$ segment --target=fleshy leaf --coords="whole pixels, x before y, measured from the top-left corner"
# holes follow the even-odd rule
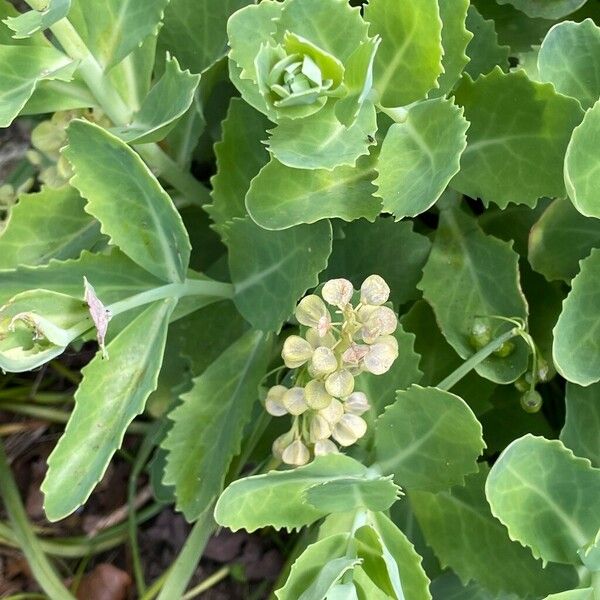
[[[131,123],[125,126],[111,129],[114,134],[124,141],[131,144],[141,144],[161,141],[175,125],[177,121],[189,108],[194,98],[194,94],[200,79],[200,75],[192,75],[187,71],[182,71],[176,59],[168,56],[166,61],[164,73],[143,101],[140,110],[134,115]]]
[[[229,266],[234,289],[234,301],[240,312],[255,328],[267,331],[278,331],[285,320],[293,313],[296,303],[308,289],[318,284],[318,274],[325,269],[331,250],[331,225],[327,220],[309,225],[300,225],[281,231],[269,231],[261,228],[248,218],[236,219],[227,225],[225,232],[225,242],[229,250]]]
[[[594,248],[589,257],[580,262],[581,268],[580,273],[573,279],[571,291],[563,304],[563,310],[553,331],[554,337],[553,356],[558,372],[569,381],[584,386],[600,381],[600,349],[597,343],[597,337],[600,326],[600,314],[598,310],[600,299],[600,290],[598,283],[600,276],[600,250]]]
[[[552,83],[558,92],[578,99],[585,110],[590,107],[600,98],[600,28],[589,18],[580,23],[568,21],[557,24],[547,34],[539,51],[538,60],[538,67],[541,80]]]
[[[80,120],[74,120],[68,128],[69,145],[63,153],[71,163],[76,173],[71,182],[87,200],[86,210],[100,221],[104,233],[139,265],[165,281],[183,281],[190,257],[190,243],[182,221],[170,198],[138,155],[123,142],[99,126]]]
[[[45,9],[40,11],[36,10],[30,10],[18,16],[5,18],[4,22],[9,28],[15,32],[13,37],[17,39],[27,38],[36,33],[44,30],[52,26],[53,24],[67,16],[71,4],[71,0],[49,0]]]
[[[354,166],[358,158],[369,153],[369,147],[374,144],[374,137],[377,130],[377,115],[373,104],[367,101],[363,104],[355,122],[348,129],[338,121],[335,114],[336,102],[330,101],[319,112],[302,119],[289,119],[281,120],[276,128],[271,131],[268,148],[272,155],[283,165],[298,169],[324,169],[331,170],[340,166]]]
[[[190,522],[195,520],[221,491],[232,458],[239,452],[244,428],[251,416],[253,407],[258,399],[258,386],[266,370],[270,356],[269,339],[259,332],[248,332],[226,350],[194,381],[192,389],[181,397],[182,403],[168,415],[173,424],[161,446],[168,452],[164,483],[174,485],[178,508]]]
[[[529,550],[510,538],[506,529],[492,514],[484,492],[485,481],[489,470],[484,463],[478,473],[467,476],[464,486],[456,486],[449,490],[434,494],[427,492],[410,492],[409,497],[411,505],[428,544],[432,547],[442,566],[451,568],[461,579],[465,586],[470,581],[477,581],[493,594],[510,593],[523,597],[534,596],[539,597],[555,591],[573,586],[577,580],[574,570],[555,564],[544,566],[541,561],[534,559]]]
[[[469,0],[438,0],[440,16],[443,24],[441,35],[443,51],[442,62],[443,71],[437,82],[438,87],[430,92],[430,97],[436,97],[443,96],[450,92],[459,79],[463,70],[470,60],[466,53],[467,48],[474,35],[466,27],[467,12],[469,8]]]
[[[600,470],[593,468],[588,460],[576,457],[560,441],[527,435],[512,443],[502,454],[493,467],[486,482],[486,496],[494,515],[507,527],[510,537],[529,547],[535,557],[548,561],[571,564],[579,564],[577,551],[594,538],[600,526]]]
[[[336,217],[348,221],[361,218],[373,221],[381,210],[380,200],[371,195],[375,189],[371,182],[375,176],[374,155],[360,158],[356,167],[341,166],[331,171],[323,170],[304,170],[289,168],[273,159],[265,166],[253,180],[246,198],[246,207],[253,220],[262,227],[273,230],[285,229],[303,223],[314,223],[319,220]]]
[[[498,0],[499,5],[510,4],[527,15],[532,18],[555,19],[559,19],[568,15],[574,12],[584,4],[588,0],[547,0],[540,2],[540,0]]]
[[[435,313],[437,321],[445,338],[464,360],[475,353],[476,349],[469,340],[476,320],[483,318],[493,339],[509,329],[510,325],[492,317],[527,318],[527,306],[519,285],[518,254],[511,248],[512,244],[484,234],[474,220],[458,209],[451,208],[442,211],[433,246],[419,286]],[[514,340],[514,347],[509,356],[501,357],[492,355],[476,367],[477,373],[497,383],[512,382],[525,371],[528,361],[528,350],[523,340]]]
[[[600,188],[600,172],[597,168],[595,157],[598,136],[600,132],[600,99],[594,106],[587,111],[581,124],[574,130],[566,152],[564,167],[564,179],[569,197],[579,212],[588,217],[600,218],[600,203],[597,198]]]
[[[383,211],[392,213],[397,220],[409,216],[415,216],[429,209],[439,198],[452,178],[459,171],[460,157],[466,146],[466,132],[469,125],[462,115],[463,111],[448,100],[436,99],[416,104],[408,109],[405,121],[390,126],[382,146],[377,167],[379,175],[374,182],[378,188],[376,195],[383,199]]]
[[[50,46],[0,46],[0,128],[8,127],[26,104],[40,81],[56,79],[62,81],[71,81],[74,70],[77,65],[69,57]]]
[[[230,104],[227,116],[222,126],[222,140],[215,145],[215,152],[217,160],[217,174],[211,179],[213,203],[205,208],[220,232],[224,224],[236,217],[246,217],[245,196],[252,180],[267,163],[270,158],[262,142],[266,129],[270,123],[266,117],[239,98],[233,98]]]
[[[78,257],[82,250],[91,248],[101,241],[100,226],[84,209],[85,202],[74,188],[67,186],[58,189],[44,188],[40,192],[22,195],[17,205],[12,208],[4,230],[0,236],[0,269],[13,269],[21,265],[33,266],[46,264],[52,259],[64,260]]]
[[[451,182],[454,188],[473,198],[481,198],[485,203],[494,202],[503,209],[511,202],[526,203],[531,207],[540,196],[564,196],[565,190],[562,174],[562,167],[566,150],[572,131],[582,118],[582,112],[576,100],[557,93],[551,84],[542,84],[530,81],[522,69],[505,75],[497,66],[490,74],[481,76],[474,82],[466,75],[455,93],[455,102],[464,108],[464,117],[471,123],[467,133],[467,147],[461,158],[461,169]]]
[[[589,256],[592,248],[600,246],[600,220],[585,217],[576,209],[568,198],[556,198],[532,228],[529,237],[528,259],[533,269],[543,275],[549,280],[559,280],[570,281],[579,271],[579,261]]]
[[[243,528],[250,532],[269,525],[277,529],[283,528],[292,529],[311,524],[328,514],[304,502],[306,491],[315,484],[350,478],[366,478],[367,468],[352,458],[339,454],[318,457],[308,465],[285,471],[271,471],[265,474],[239,479],[228,486],[218,500],[215,510],[215,518],[217,523],[236,531]]]
[[[510,48],[499,44],[493,20],[485,20],[474,5],[469,5],[466,24],[468,30],[474,33],[466,52],[470,59],[464,70],[473,80],[480,75],[489,73],[495,66],[499,66],[503,71],[507,71],[509,64],[508,59]]]
[[[370,24],[369,32],[371,36],[380,35],[383,39],[375,60],[375,89],[379,95],[379,101],[383,106],[392,107],[403,106],[424,98],[431,89],[437,86],[437,80],[443,71],[442,62],[443,49],[442,44],[442,25],[437,0],[419,0],[419,2],[399,2],[395,0],[371,0],[365,11],[365,18]]]
[[[600,437],[597,433],[600,429],[600,404],[598,400],[600,393],[600,384],[583,387],[568,383],[566,387],[566,416],[564,425],[560,435],[561,441],[578,456],[589,459],[594,467],[600,467]]]
[[[103,475],[113,454],[120,446],[128,426],[135,417],[143,411],[145,402],[150,393],[155,389],[163,355],[169,318],[176,303],[172,300],[164,300],[151,305],[125,328],[108,346],[111,360],[103,360],[101,352],[82,370],[83,380],[75,395],[75,407],[61,439],[48,460],[48,471],[41,488],[44,494],[44,509],[49,520],[56,521],[69,515],[85,502]]]
[[[377,422],[375,441],[377,463],[383,472],[394,474],[395,481],[409,490],[441,491],[463,482],[464,476],[477,470],[477,459],[484,449],[481,426],[467,404],[458,396],[436,388],[424,388],[413,384],[407,391],[398,391],[396,402],[387,408]]]

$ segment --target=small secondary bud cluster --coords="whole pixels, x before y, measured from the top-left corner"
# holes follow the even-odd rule
[[[388,371],[398,355],[398,344],[393,334],[397,327],[397,316],[387,303],[390,292],[387,284],[379,275],[371,275],[362,284],[356,307],[352,304],[355,292],[351,283],[345,279],[334,279],[325,283],[319,296],[314,294],[304,297],[297,306],[295,316],[302,327],[302,335],[290,335],[283,344],[282,359],[288,368],[296,370],[293,387],[277,385],[269,389],[265,403],[266,410],[273,416],[293,415],[292,429],[274,441],[272,453],[288,465],[304,465],[314,456],[338,452],[338,446],[348,447],[365,435],[368,423],[361,417],[370,407],[367,396],[362,391],[355,391],[355,378],[364,372],[381,375]],[[338,323],[332,319],[331,310],[341,319]]]

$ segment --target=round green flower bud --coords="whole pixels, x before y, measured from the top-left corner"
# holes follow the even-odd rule
[[[331,331],[327,331],[322,337],[316,329],[311,328],[306,331],[305,338],[309,342],[314,349],[321,347],[333,348],[337,341],[334,335]]]
[[[310,380],[305,388],[305,401],[310,408],[314,410],[321,410],[329,406],[332,399],[331,395],[326,390],[326,388],[323,382],[318,380]]]
[[[287,390],[283,395],[282,402],[289,413],[295,416],[299,415],[305,412],[308,408],[306,401],[304,388],[297,386]]]
[[[363,368],[370,373],[377,375],[381,375],[387,372],[391,367],[398,355],[398,347],[397,340],[392,336],[384,336],[371,345],[369,351],[363,360]]]
[[[314,414],[311,418],[309,432],[310,430],[310,441],[314,443],[320,440],[329,438],[331,434],[331,426],[325,418],[318,414]]]
[[[281,459],[284,451],[291,443],[293,440],[293,431],[288,431],[275,439],[272,445],[272,452],[275,457]]]
[[[283,403],[283,397],[288,388],[282,385],[276,385],[269,389],[265,402],[266,411],[273,416],[282,416],[289,413]]]
[[[483,321],[479,319],[476,319],[472,327],[469,337],[469,342],[474,349],[479,350],[491,342],[492,336],[491,328]]]
[[[390,289],[386,282],[381,276],[375,274],[366,278],[361,287],[361,303],[368,305],[382,305],[389,299]]]
[[[375,342],[377,338],[392,334],[396,329],[398,324],[396,315],[393,310],[386,306],[365,306],[360,309],[358,315],[363,325],[359,333],[362,338],[367,344],[371,344]]]
[[[343,308],[349,304],[353,296],[354,290],[351,282],[346,279],[340,278],[327,281],[322,288],[322,295],[326,302],[334,306],[341,308]]]
[[[310,454],[308,449],[301,440],[294,440],[282,453],[282,459],[285,464],[296,466],[301,466],[307,464],[310,458]]]
[[[337,447],[331,440],[327,439],[322,439],[315,442],[314,448],[314,452],[315,456],[324,456],[324,455],[337,453],[339,452]]]
[[[537,413],[541,409],[543,402],[542,396],[535,390],[531,390],[521,396],[520,402],[522,407],[525,412],[530,413]]]
[[[296,307],[295,315],[299,323],[317,330],[320,337],[325,336],[330,329],[331,325],[331,316],[325,304],[322,299],[315,295],[309,295],[302,299]]]
[[[325,408],[320,410],[319,413],[322,416],[332,425],[336,423],[340,420],[344,413],[344,407],[342,403],[337,398],[333,398],[330,404]]]
[[[348,396],[354,391],[354,376],[346,369],[341,369],[329,375],[325,381],[325,388],[330,395],[339,398]]]
[[[363,414],[369,410],[370,406],[367,397],[364,393],[359,391],[355,391],[349,396],[344,400],[343,406],[346,413],[354,414],[359,416]]]
[[[334,425],[332,433],[333,439],[343,446],[349,446],[353,444],[359,439],[364,436],[367,430],[367,423],[359,416],[349,413],[347,413]]]
[[[511,355],[515,348],[514,344],[510,341],[506,341],[493,353],[496,357],[505,358]]]
[[[545,382],[549,380],[550,369],[548,363],[543,357],[539,356],[538,359],[538,368],[537,377],[540,382]]]
[[[297,335],[291,335],[284,342],[281,355],[286,366],[291,369],[300,367],[310,359],[313,353],[313,349],[309,342]]]
[[[331,349],[323,346],[322,346],[315,349],[312,355],[310,364],[312,373],[317,377],[328,375],[336,370],[338,363],[336,356]]]

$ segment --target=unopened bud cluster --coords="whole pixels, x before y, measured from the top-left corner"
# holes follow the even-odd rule
[[[302,299],[296,308],[295,315],[302,328],[302,335],[291,335],[285,341],[282,352],[283,361],[288,368],[296,370],[293,387],[277,385],[269,389],[265,403],[266,410],[274,416],[293,415],[292,428],[273,443],[273,453],[285,463],[292,465],[304,465],[314,456],[338,452],[338,446],[348,447],[365,435],[368,423],[361,417],[370,407],[367,396],[362,391],[355,391],[355,379],[363,372],[381,375],[388,371],[398,355],[398,344],[393,334],[397,327],[397,319],[393,310],[384,304],[388,301],[390,290],[385,281],[378,275],[371,275],[363,282],[356,306],[352,304],[355,292],[351,283],[345,279],[334,279],[325,283],[320,296],[312,294]]]

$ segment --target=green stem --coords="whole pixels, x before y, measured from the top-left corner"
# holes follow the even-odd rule
[[[65,586],[44,553],[37,538],[34,534],[21,501],[17,487],[13,478],[3,446],[0,442],[0,490],[8,516],[13,526],[16,539],[37,582],[52,600],[74,600],[74,597]]]
[[[215,527],[215,523],[213,517],[213,506],[211,505],[204,511],[194,525],[190,534],[187,539],[183,548],[173,565],[157,600],[171,600],[182,597],[183,593],[199,562],[207,542]]]
[[[182,600],[192,600],[201,594],[217,584],[228,576],[231,570],[230,566],[225,566],[220,569],[182,596]]]
[[[515,327],[492,341],[468,359],[460,366],[437,385],[437,388],[448,391],[472,370],[476,367],[509,340],[520,335],[520,329]]]
[[[591,575],[591,584],[593,596],[593,600],[600,600],[600,571],[594,571]]]

